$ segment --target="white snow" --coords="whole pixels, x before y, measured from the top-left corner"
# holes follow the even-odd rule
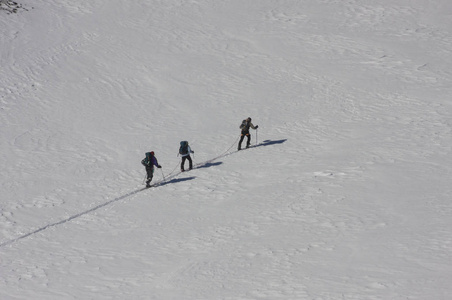
[[[349,0],[258,0],[170,0],[140,1],[96,0],[68,1],[19,0],[17,12],[0,9],[0,299],[452,299],[452,2],[448,0]],[[155,170],[154,182],[162,185],[143,190],[144,169],[139,162],[152,149],[163,168]],[[259,131],[252,130],[252,143],[259,146],[236,153],[240,122],[250,116]],[[179,141],[187,139],[195,152],[194,161],[200,168],[179,175]],[[1,8],[7,8],[8,1],[0,1]]]

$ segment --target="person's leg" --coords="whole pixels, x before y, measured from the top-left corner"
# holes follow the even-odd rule
[[[192,159],[190,155],[188,155],[187,158],[189,162],[189,170],[191,170],[193,168]]]
[[[188,156],[183,156],[181,162],[181,171],[184,171],[184,167],[185,161],[187,157]]]
[[[241,145],[243,141],[244,137],[244,134],[242,134],[238,145],[238,150],[241,150]]]
[[[246,148],[248,148],[250,146],[251,138],[250,134],[249,133],[245,136],[247,136],[247,143]]]
[[[148,167],[147,165],[146,169],[147,177],[146,184],[148,187],[151,181],[152,181],[153,175],[153,169],[152,167]]]

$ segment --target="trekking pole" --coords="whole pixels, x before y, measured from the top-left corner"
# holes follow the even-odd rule
[[[161,170],[164,181],[166,182],[166,179],[163,172],[162,168],[160,168]]]
[[[142,184],[144,184],[147,177],[147,174],[145,174]]]
[[[258,127],[256,130],[256,145],[257,147],[258,139]]]

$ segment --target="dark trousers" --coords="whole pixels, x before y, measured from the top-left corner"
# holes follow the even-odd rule
[[[185,162],[187,159],[189,162],[189,168],[191,171],[192,167],[192,160],[190,156],[191,155],[186,155],[188,156],[183,156],[182,158],[181,165],[181,169],[183,172],[184,168]]]
[[[247,136],[247,142],[246,147],[248,148],[250,145],[251,137],[249,132],[244,133],[242,132],[240,140],[238,145],[238,149],[239,151],[241,149],[241,145],[243,141],[245,136]]]
[[[154,170],[154,166],[146,166],[145,169],[146,169],[147,177],[146,184],[148,184],[152,181]]]

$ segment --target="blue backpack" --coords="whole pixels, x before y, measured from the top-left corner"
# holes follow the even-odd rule
[[[188,141],[181,141],[180,143],[179,154],[184,155],[184,154],[188,154]]]

